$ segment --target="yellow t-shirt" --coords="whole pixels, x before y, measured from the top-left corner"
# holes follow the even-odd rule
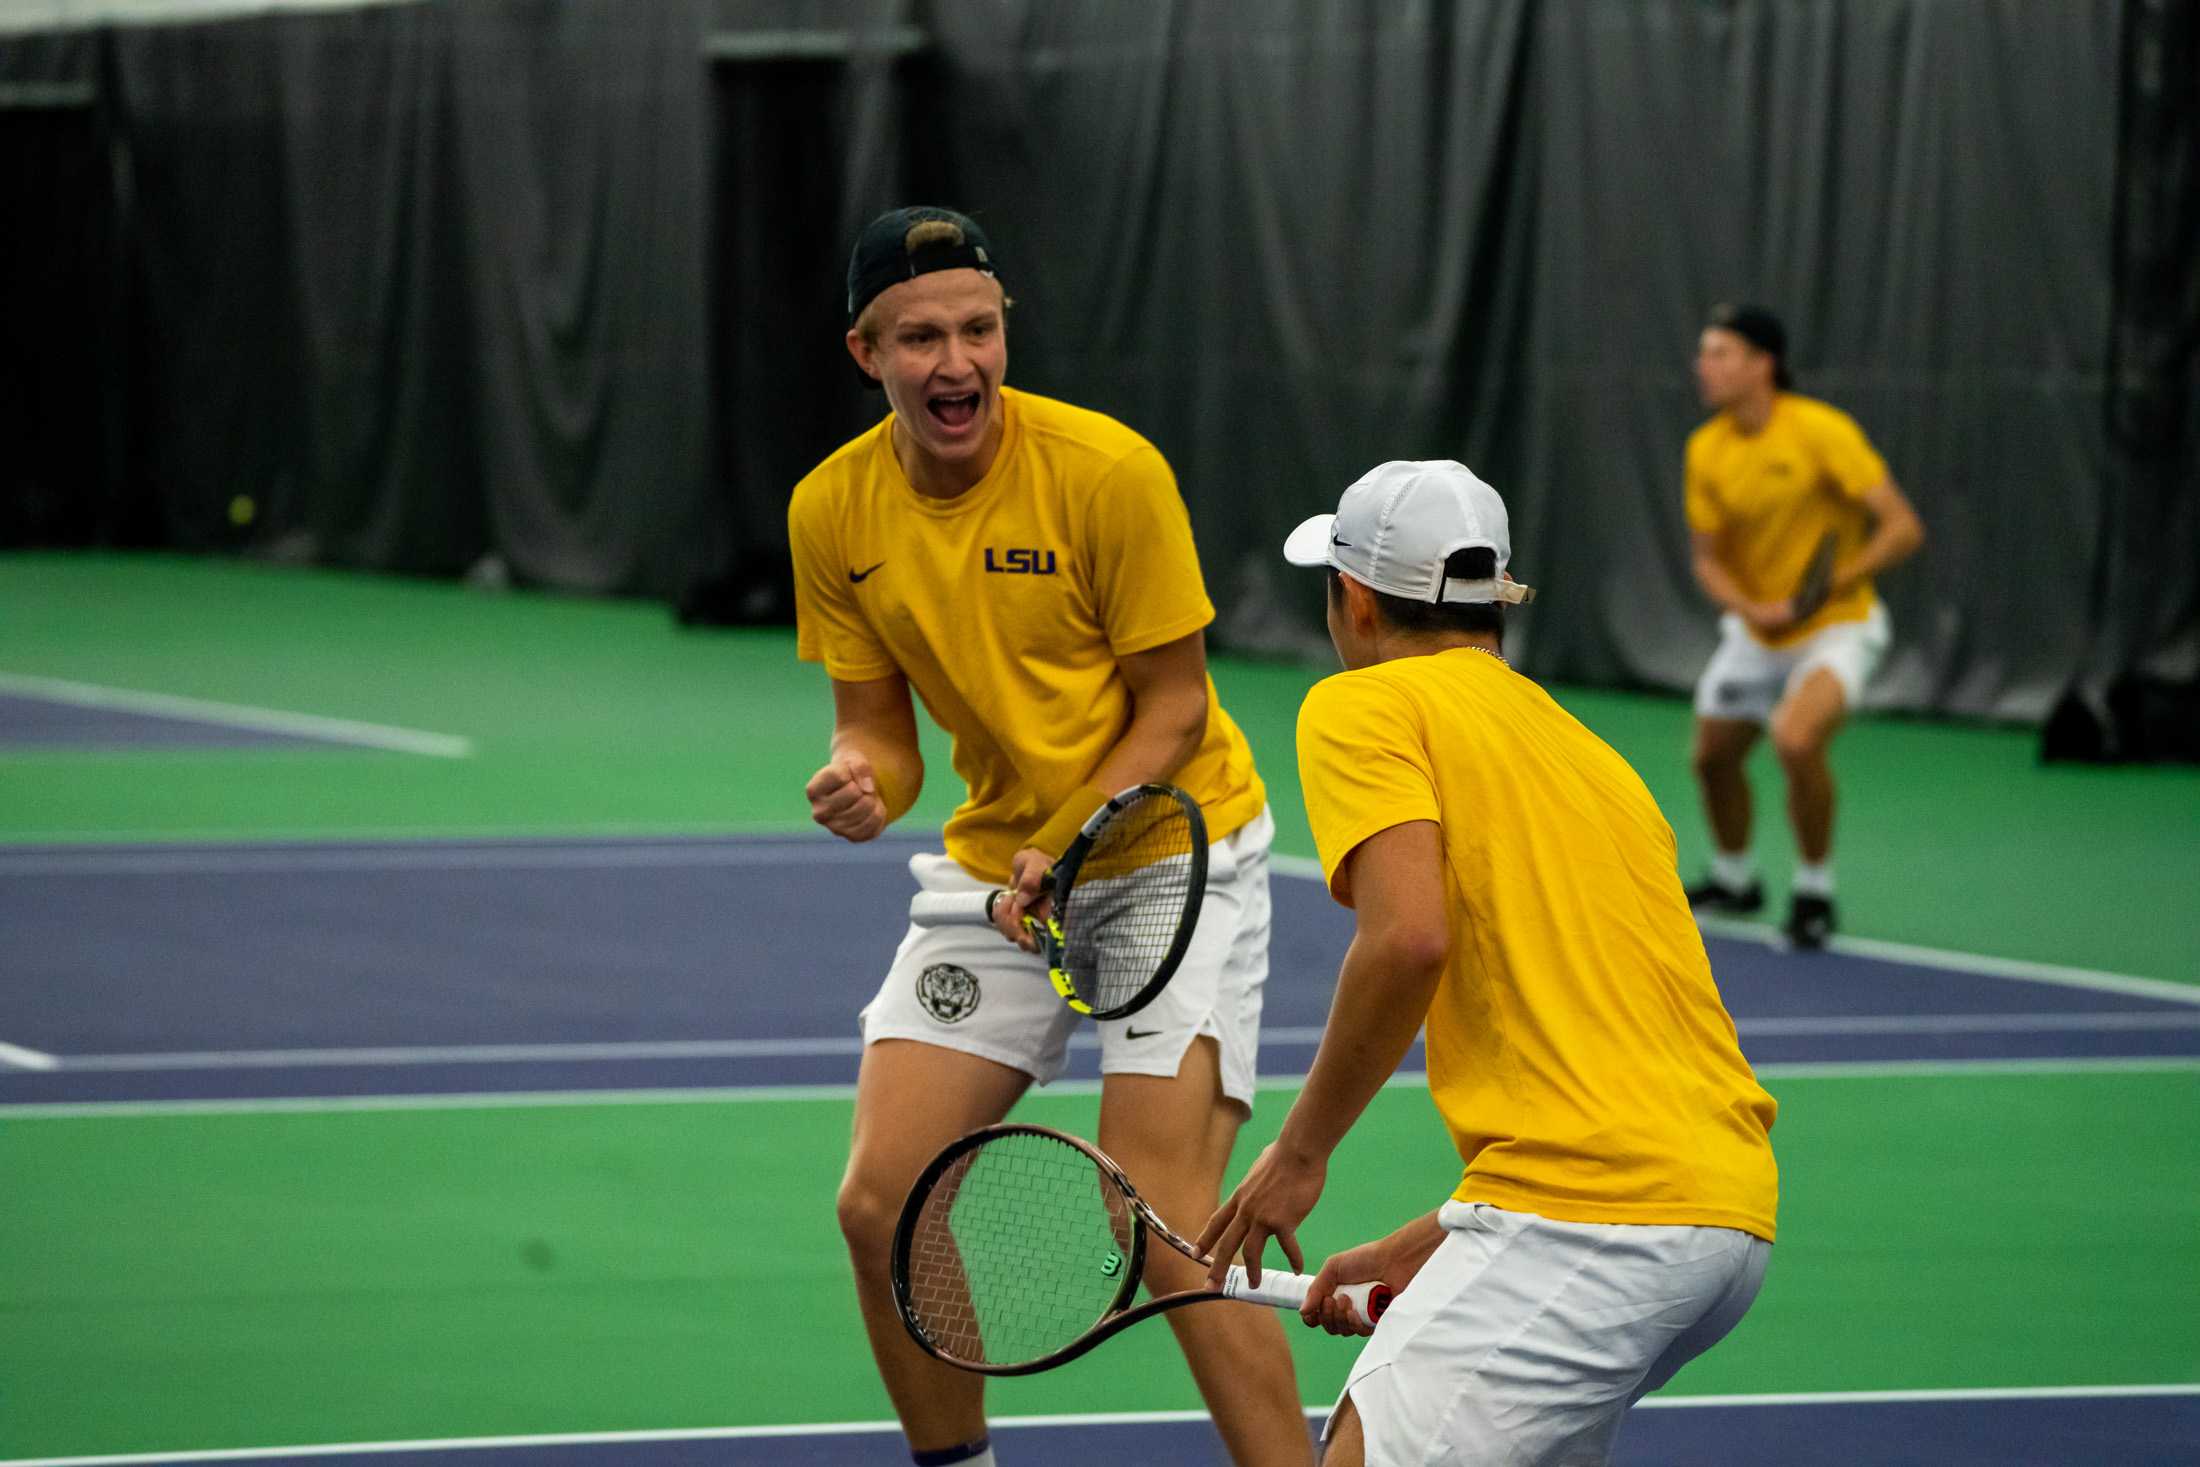
[[[892,449],[890,417],[836,452],[797,485],[789,510],[800,658],[823,662],[834,679],[863,682],[902,672],[952,743],[952,761],[969,794],[944,827],[947,853],[981,881],[1006,882],[1013,854],[1097,769],[1128,727],[1133,702],[1116,660],[1185,637],[1213,620],[1185,507],[1166,461],[1147,440],[1103,414],[1003,388],[1004,436],[987,477],[952,500],[922,496],[910,485]],[[1220,840],[1258,815],[1267,799],[1245,738],[1221,706],[1210,677],[1208,722],[1200,747],[1173,779],[1203,806],[1211,839]]]
[[[1325,877],[1368,837],[1407,821],[1436,821],[1444,853],[1450,948],[1425,1024],[1429,1087],[1466,1167],[1455,1197],[1572,1222],[1720,1225],[1774,1238],[1778,1175],[1768,1136],[1777,1109],[1741,1053],[1676,873],[1675,838],[1654,800],[1630,765],[1530,681],[1478,649],[1399,658],[1325,679],[1308,694],[1297,722],[1304,799]]]
[[[1838,408],[1811,398],[1781,392],[1765,427],[1746,436],[1723,411],[1691,433],[1685,453],[1685,508],[1691,530],[1722,535],[1722,562],[1753,601],[1779,601],[1795,595],[1823,533],[1837,532],[1837,557],[1849,557],[1869,536],[1872,519],[1862,495],[1889,478],[1887,467],[1854,420]],[[1871,582],[1862,582],[1832,600],[1817,613],[1768,645],[1787,646],[1835,623],[1863,620],[1877,600]]]

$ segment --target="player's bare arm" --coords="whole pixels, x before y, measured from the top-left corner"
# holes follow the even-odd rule
[[[1691,567],[1695,578],[1707,597],[1723,610],[1738,615],[1762,636],[1774,637],[1789,629],[1794,623],[1789,605],[1784,602],[1757,602],[1748,596],[1726,565],[1722,536],[1716,532],[1692,531]]]
[[[1865,491],[1861,499],[1874,520],[1873,532],[1852,558],[1834,567],[1833,594],[1839,595],[1905,561],[1922,548],[1925,538],[1924,526],[1913,505],[1890,478]]]
[[[1195,632],[1157,647],[1120,657],[1117,664],[1131,695],[1134,710],[1126,731],[1097,770],[1094,784],[1110,791],[1143,782],[1168,782],[1199,748],[1208,720],[1207,673],[1203,632]]]
[[[1197,1242],[1214,1259],[1210,1277],[1217,1281],[1239,1254],[1256,1283],[1266,1240],[1274,1238],[1295,1271],[1304,1268],[1295,1230],[1321,1196],[1330,1155],[1407,1053],[1423,1021],[1443,970],[1449,945],[1440,827],[1425,819],[1394,826],[1374,834],[1348,854],[1339,871],[1349,873],[1357,918],[1356,933],[1341,968],[1331,1014],[1307,1080],[1276,1141],[1264,1150],[1239,1186],[1210,1219]]]
[[[870,841],[910,808],[922,787],[923,766],[912,702],[906,678],[897,673],[879,679],[862,681],[833,680],[834,724],[829,761],[810,778],[805,789],[814,821],[841,838],[854,842]]]
[[[1169,782],[1199,748],[1208,720],[1207,676],[1203,632],[1195,632],[1157,647],[1120,657],[1116,663],[1131,695],[1133,712],[1125,731],[1095,772],[1092,786],[1110,794],[1143,782]],[[1062,850],[1043,848],[1059,842],[1048,840],[1022,848],[1012,860],[1010,901],[999,904],[994,919],[1005,937],[1030,951],[1037,945],[1021,923],[1026,912],[1039,908],[1039,883],[1045,871]]]

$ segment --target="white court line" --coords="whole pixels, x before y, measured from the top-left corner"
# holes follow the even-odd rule
[[[610,1090],[529,1091],[260,1098],[0,1103],[0,1120],[161,1117],[587,1108],[593,1106],[678,1106],[794,1102],[853,1102],[857,1087],[844,1083],[718,1087],[651,1087]],[[1760,1080],[1853,1080],[2114,1074],[2200,1074],[2200,1056],[2049,1059],[1767,1063],[1752,1067]],[[1061,1080],[1033,1093],[1051,1096],[1095,1096],[1102,1090],[1098,1079]],[[1303,1087],[1305,1075],[1263,1077],[1255,1083],[1259,1092],[1289,1092]],[[1428,1077],[1421,1071],[1400,1071],[1385,1082],[1384,1089],[1425,1089]]]
[[[840,1422],[434,1439],[89,1456],[0,1459],[0,1467],[135,1467],[140,1464],[258,1460],[289,1457],[657,1443],[899,1433],[899,1424],[891,1421]],[[1644,1408],[1683,1409],[2080,1399],[2120,1399],[2200,1395],[2200,1384],[2173,1384],[1787,1393],[1699,1396],[1652,1396],[1639,1403]],[[1210,1419],[1204,1410],[1141,1411],[993,1417],[992,1427],[1040,1429],[1199,1423]],[[1324,1416],[1332,1407],[1322,1404],[1302,1407],[1308,1418]]]
[[[859,1035],[797,1038],[375,1047],[96,1054],[53,1056],[0,1044],[0,1064],[13,1054],[31,1056],[22,1067],[105,1073],[284,1068],[385,1067],[556,1062],[627,1063],[690,1059],[819,1058],[860,1055],[863,1046]],[[1736,1021],[1742,1035],[1796,1036],[2070,1032],[2146,1032],[2200,1028],[2200,1013],[2177,1011],[2114,1011],[2094,1013],[1883,1015],[1747,1019]],[[1305,1046],[1319,1043],[1324,1031],[1316,1026],[1279,1026],[1261,1031],[1263,1046]],[[1098,1050],[1100,1035],[1081,1029],[1068,1040],[1072,1049]]]
[[[2158,979],[1856,937],[1835,936],[1828,947],[1838,953],[2014,980],[2147,997],[2183,1004],[2200,1005],[2200,984]],[[1706,934],[1778,948],[1786,944],[1778,931],[1766,924],[1699,915],[1698,924]],[[1271,855],[1271,867],[1277,874],[1320,882],[1320,863],[1303,856]]]
[[[736,1059],[854,1056],[862,1052],[860,1036],[829,1038],[383,1047],[287,1050],[101,1054],[59,1057],[56,1067],[73,1072],[125,1073],[166,1071],[366,1066],[393,1068],[475,1063],[484,1064],[547,1062],[640,1062],[685,1059]]]
[[[1736,1019],[1738,1031],[1743,1035],[1776,1036],[2138,1031],[2200,1028],[2200,1012],[2169,1010],[2127,1011],[2077,1012],[1814,1016],[1805,1017]]]
[[[2157,979],[1857,937],[1835,936],[1827,945],[1832,952],[1916,966],[1928,966],[1998,978],[2154,998],[2183,1004],[2200,1005],[2200,984]],[[1705,916],[1697,920],[1707,934],[1779,948],[1786,944],[1777,931],[1761,924]]]
[[[1886,1079],[2170,1073],[2187,1072],[2200,1073],[2200,1056],[2102,1056],[2096,1057],[1898,1061],[1810,1061],[1776,1062],[1752,1065],[1753,1072],[1762,1080],[1797,1079]]]
[[[121,689],[46,677],[0,672],[0,691],[75,706],[174,718],[443,758],[467,758],[473,754],[473,743],[464,737],[349,720],[137,690]]]
[[[50,1071],[58,1068],[60,1062],[54,1055],[0,1041],[0,1066],[39,1071]]]

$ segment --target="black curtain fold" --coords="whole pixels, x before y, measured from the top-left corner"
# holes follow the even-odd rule
[[[1786,318],[1800,390],[1836,402],[1861,421],[1928,522],[1928,551],[1882,583],[1898,632],[1880,695],[1899,706],[2017,715],[2042,710],[2083,643],[2084,621],[2068,602],[2038,592],[2085,563],[2107,452],[2096,422],[2106,282],[2116,7],[1876,4],[1719,6],[1556,0],[1539,8],[1542,226],[1527,479],[1560,488],[1566,512],[1536,522],[1527,541],[1560,556],[1546,576],[1566,594],[1535,614],[1557,624],[1545,672],[1590,681],[1685,686],[1710,650],[1714,628],[1689,575],[1679,506],[1681,442],[1699,418],[1687,364],[1704,310],[1720,299],[1758,299]]]
[[[457,573],[493,551],[520,580],[586,591],[665,592],[690,573],[711,542],[702,217],[705,181],[699,8],[681,5],[467,0],[115,31],[117,110],[126,139],[134,270],[141,284],[136,349],[148,380],[138,453],[158,469],[173,543],[202,550],[251,541],[293,558],[420,573]]]
[[[0,48],[0,446],[0,546],[63,545],[127,537],[113,492],[124,466],[108,459],[102,385],[110,373],[105,351],[109,318],[120,306],[108,278],[118,251],[109,175],[108,133],[98,105],[99,37],[83,33],[28,37]]]
[[[2099,532],[2102,549],[2093,586],[2092,637],[2076,682],[2097,695],[2131,673],[2189,684],[2200,680],[2200,5],[2188,0],[2133,0],[2122,48],[2122,88],[2106,423],[2117,466]]]
[[[1115,413],[1159,443],[1179,471],[1230,647],[1320,653],[1319,593],[1275,555],[1286,530],[1384,457],[1462,457],[1512,501],[1518,573],[1545,592],[1514,634],[1521,664],[1550,680],[1685,688],[1713,642],[1713,619],[1689,576],[1679,477],[1683,439],[1700,418],[1687,365],[1704,311],[1719,299],[1760,299],[1786,316],[1801,385],[1858,417],[1928,521],[1928,550],[1884,581],[1898,636],[1879,696],[1898,707],[2036,719],[2065,686],[2200,662],[2200,436],[2196,0],[1497,0],[1405,6],[1371,0],[666,0],[453,0],[0,40],[0,81],[84,78],[111,184],[97,228],[114,263],[96,352],[103,511],[65,532],[116,542],[131,483],[157,499],[171,543],[448,575],[494,553],[522,580],[586,591],[672,595],[705,570],[779,554],[792,478],[882,409],[840,374],[835,278],[857,225],[894,203],[944,201],[982,218],[1009,264],[1013,382]],[[82,126],[73,142],[18,129],[45,161],[0,165],[0,198],[97,194]],[[16,374],[70,318],[49,311],[3,337]],[[71,222],[33,209],[48,231],[10,259],[66,253]]]
[[[1012,272],[1011,380],[1116,414],[1156,441],[1175,467],[1191,508],[1224,640],[1247,649],[1308,650],[1319,636],[1317,589],[1280,569],[1275,549],[1291,525],[1381,457],[1487,457],[1508,432],[1497,413],[1508,352],[1518,346],[1516,297],[1528,275],[1508,144],[1518,138],[1529,3],[1458,8],[1315,3],[1236,10],[1214,5],[958,4],[937,6],[929,18],[951,67],[949,152],[957,201],[989,222]]]

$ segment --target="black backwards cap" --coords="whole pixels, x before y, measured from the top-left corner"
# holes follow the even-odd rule
[[[891,210],[872,220],[860,234],[848,265],[848,318],[851,326],[875,297],[897,283],[939,270],[971,268],[991,276],[998,274],[989,240],[975,222],[963,214],[945,208],[917,206]],[[912,244],[909,239],[917,225],[936,220],[954,226],[955,233]]]
[[[1793,389],[1793,378],[1785,362],[1786,334],[1782,323],[1771,311],[1756,305],[1723,303],[1712,308],[1707,326],[1732,332],[1774,359],[1774,380],[1780,390]]]

